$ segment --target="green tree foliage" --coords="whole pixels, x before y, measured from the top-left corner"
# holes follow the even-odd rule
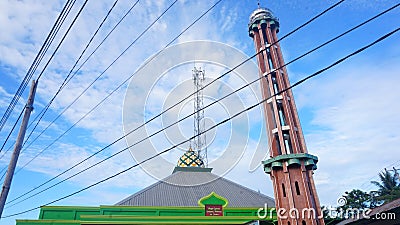
[[[385,171],[379,174],[379,176],[380,182],[376,181],[372,181],[371,183],[377,186],[378,190],[375,192],[377,197],[376,196],[377,200],[380,200],[384,202],[382,203],[386,203],[394,200],[400,198],[400,186],[399,175],[396,169],[395,168],[393,173],[385,169]]]

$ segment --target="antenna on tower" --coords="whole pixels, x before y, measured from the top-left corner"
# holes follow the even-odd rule
[[[203,96],[203,82],[205,79],[205,71],[200,68],[198,70],[194,65],[194,69],[192,70],[193,76],[195,96],[194,97],[194,136],[193,143],[194,151],[196,151],[198,155],[203,161],[206,167],[208,167],[207,149],[206,134],[204,133],[205,129],[204,109]]]

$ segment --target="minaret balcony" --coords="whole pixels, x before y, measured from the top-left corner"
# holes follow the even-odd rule
[[[264,161],[262,161],[264,168],[265,173],[270,174],[272,170],[277,169],[283,169],[283,165],[286,164],[287,167],[299,167],[302,165],[302,161],[307,170],[315,170],[317,169],[317,165],[318,159],[316,156],[306,153],[301,153],[297,154],[286,154],[277,156]]]

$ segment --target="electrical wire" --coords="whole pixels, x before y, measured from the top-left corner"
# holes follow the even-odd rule
[[[57,46],[51,55],[47,62],[38,76],[37,81],[40,79],[47,67],[50,63],[54,57],[60,47],[69,33],[69,32],[71,29],[86,5],[88,1],[89,0],[85,0],[85,1],[69,26],[67,30],[64,34]],[[65,19],[67,17],[64,17],[64,21]],[[58,27],[58,28],[59,29],[61,26]],[[33,74],[34,73],[30,74],[33,75]],[[54,34],[54,36],[53,39],[55,36]],[[74,2],[75,4],[75,1]],[[26,85],[25,86],[26,88]]]
[[[1,150],[2,150],[4,146],[5,146],[13,131],[21,118],[23,113],[24,113],[25,109],[25,106],[20,113],[11,130],[9,134],[3,144],[1,148]],[[3,174],[0,179],[1,182],[2,180],[6,174],[7,170],[5,169],[9,168],[7,166],[3,168],[0,172],[0,174],[3,173]],[[12,145],[1,155],[0,159],[3,158],[6,153],[11,149],[13,145]],[[3,172],[4,170],[4,174]]]
[[[38,116],[40,115],[39,119],[36,123],[34,127],[29,134],[24,143],[26,143],[35,130],[45,114],[57,96],[66,85],[73,77],[76,73],[75,73],[71,76],[72,73],[78,63],[88,48],[99,31],[109,16],[119,0],[116,0],[111,7],[96,30],[94,34],[93,34],[78,58],[75,62],[73,66],[70,70],[68,74],[65,78],[63,82],[57,91],[53,96],[49,102],[45,107],[40,113]],[[131,9],[135,6],[136,6],[139,0],[137,0],[134,4]],[[43,133],[46,129],[39,134],[35,140]],[[51,123],[46,127],[48,128],[52,123]],[[35,121],[37,118],[36,116]]]
[[[96,108],[110,96],[117,90],[130,80],[130,78],[138,72],[142,68],[150,62],[171,44],[179,38],[179,36],[185,32],[199,20],[207,13],[218,4],[221,0],[215,3],[209,10],[204,13],[185,29],[175,38],[169,43],[160,51],[151,58],[141,67],[136,71],[121,84],[108,95],[93,108],[87,113],[77,122],[73,125],[65,132],[58,137],[55,141],[51,143],[51,145],[55,143],[57,141],[63,136],[78,123]],[[308,24],[312,21],[321,16],[330,10],[337,6],[345,0],[342,0],[315,16],[307,22],[301,25],[300,27],[296,28],[296,31]],[[179,104],[183,102],[190,97],[196,93],[196,92],[180,101],[174,105],[165,110],[161,113],[148,121],[149,122],[160,116],[162,114]],[[42,151],[38,153],[35,157],[16,172],[17,173],[28,164],[33,160],[36,158],[41,154],[42,154],[43,150]],[[198,91],[200,91],[210,85],[216,80],[221,78],[227,74],[227,73],[222,75],[215,80],[205,86]],[[259,52],[247,60],[243,62],[243,64],[256,56],[262,52]],[[285,35],[284,37],[279,39],[277,42],[281,41],[282,40],[288,36],[289,35]],[[235,69],[240,66],[239,64],[236,68],[232,68]],[[67,106],[70,107],[71,105]],[[48,148],[49,146],[45,147]]]
[[[176,0],[171,4],[170,4],[168,8],[164,10],[162,14],[158,17],[129,45],[111,64],[87,87],[73,100],[73,102],[68,105],[51,123],[51,124],[55,122],[61,115],[77,101],[92,85],[108,70],[123,54],[127,52],[130,47],[141,37],[160,19],[178,0]],[[70,127],[59,136],[56,139],[43,149],[25,164],[17,170],[15,174],[16,174],[28,165],[46,150],[59,140],[81,121],[85,118],[99,106],[114,93],[120,88],[129,80],[130,80],[131,76],[127,79],[110,93],[101,101],[94,107]],[[33,142],[32,142],[28,145],[30,146]],[[49,127],[48,125],[46,129]]]
[[[86,5],[88,1],[89,0],[85,0],[85,1],[81,7],[78,12],[75,16],[73,20],[70,24],[67,30],[64,34],[57,46],[50,57],[47,62],[38,76],[37,81],[39,81],[39,80],[43,74],[47,67],[50,63],[51,61],[54,57],[60,47],[69,33],[69,32],[83,10]],[[64,19],[65,21],[65,18]]]
[[[187,27],[179,34],[166,45],[163,49],[158,52],[149,60],[141,67],[126,79],[97,104],[70,127],[58,137],[49,145],[42,150],[24,165],[17,170],[16,174],[21,170],[28,165],[35,159],[52,145],[56,142],[67,133],[81,121],[91,113],[114,93],[129,81],[133,75],[137,73],[142,68],[146,65],[159,54],[172,44],[175,41],[185,32],[191,27],[199,20],[203,17],[211,10],[216,7],[216,5],[223,0],[219,0],[199,17]],[[100,78],[100,76],[106,72],[111,66],[113,64],[133,45],[133,41],[130,46],[123,51],[113,62],[113,63],[108,66],[105,71],[103,71],[101,75],[97,77],[83,92],[67,107],[70,107],[73,103],[77,101],[80,96],[96,81]],[[157,20],[178,1],[176,0],[163,12],[163,14],[158,17]],[[155,20],[151,26],[156,22]],[[151,27],[149,26],[146,31]],[[67,109],[64,109],[63,113]],[[141,37],[144,33],[139,36]],[[138,40],[136,39],[134,42]]]
[[[64,22],[74,4],[76,0],[72,1],[68,0],[64,6],[58,17],[56,21],[45,40],[40,49],[23,80],[5,112],[0,121],[0,132],[4,126],[10,115],[14,109],[31,78],[35,72],[38,66],[42,60],[48,49],[58,32],[61,26]],[[4,149],[1,147],[0,152]],[[11,130],[10,134],[13,132]]]
[[[57,178],[88,160],[111,146],[137,130],[145,125],[150,122],[158,116],[155,117],[124,135],[105,147],[96,152],[91,155],[68,169],[47,181],[16,198],[6,203],[8,204],[30,193],[40,187],[48,183]],[[288,65],[311,53],[324,46],[355,29],[353,28],[349,30],[351,31],[347,31],[324,43],[302,55],[287,63],[278,69],[283,68]],[[47,190],[85,171],[113,157],[128,149],[124,149],[89,167],[84,170],[77,173],[45,189]],[[210,104],[203,108],[204,109],[214,104],[244,88],[256,82],[262,78],[258,78],[235,91]],[[191,114],[168,126],[163,129],[164,130],[184,120],[191,116],[196,112]],[[245,61],[241,63],[237,66],[223,74],[224,75],[228,74],[241,65],[242,65],[249,60],[245,60]],[[44,190],[31,196],[27,198],[12,205],[15,205],[44,191]],[[155,133],[154,133],[146,138],[146,139],[151,137],[161,132],[161,130]],[[138,144],[144,140],[135,143],[134,145]],[[360,27],[359,24],[356,28]],[[158,115],[166,112],[167,110]],[[371,19],[367,20],[371,22]],[[377,15],[382,15],[382,13]],[[378,16],[373,17],[377,18]],[[362,23],[365,24],[366,22]]]
[[[378,177],[379,173],[371,177],[366,181],[360,185],[361,189],[363,186],[367,189],[373,185],[371,182],[373,178]],[[400,163],[400,160],[398,160],[396,161],[385,167],[385,168],[394,166],[399,165],[398,163]],[[365,186],[366,185],[368,186]]]
[[[185,140],[150,157],[115,174],[92,184],[72,193],[47,203],[44,205],[49,205],[75,195],[91,188],[111,179],[120,175],[132,169],[173,149],[185,143],[190,141],[196,137],[205,133],[219,126],[224,123],[233,119],[243,113],[248,111],[289,90],[314,77],[326,71],[352,57],[360,53],[391,36],[400,30],[400,28],[396,28],[396,29],[388,33],[369,44],[336,61],[328,66],[300,80],[296,82],[292,85],[257,103],[233,115],[203,131],[198,134],[194,135],[190,138]],[[38,206],[21,212],[8,215],[1,218],[6,218],[26,213],[40,208],[42,206]]]
[[[99,76],[88,85],[70,104],[64,108],[62,112],[58,114],[58,115],[53,121],[49,123],[45,129],[41,131],[41,132],[25,149],[32,145],[48,128],[66,112],[84,93],[99,79],[100,79],[103,74],[121,57],[154,25],[177,1],[178,0],[176,0],[171,4],[170,4],[168,8],[149,25],[147,27],[135,40],[131,42],[131,44],[127,47],[125,49],[110,65],[108,65],[106,69],[102,71]],[[106,39],[111,33],[113,31],[132,9],[134,7],[130,7],[132,8],[127,12],[106,37],[96,48],[89,56],[80,67],[76,70],[74,76],[88,60]],[[115,91],[119,89],[125,82],[113,90]],[[93,108],[97,108],[100,104],[98,104]],[[66,134],[64,133],[58,138],[60,138]],[[72,129],[76,124],[69,128],[71,128]],[[108,98],[110,96],[107,96],[104,100]],[[82,119],[88,115],[85,115]],[[127,80],[131,79],[129,77]],[[70,80],[66,81],[69,82]],[[102,103],[103,101],[99,102]],[[79,122],[82,120],[77,121]],[[54,144],[53,142],[51,145]],[[93,110],[89,111],[90,112]]]
[[[2,151],[8,140],[12,134],[12,133],[17,125],[22,116],[23,112],[24,114],[25,106],[21,111],[11,130],[7,137],[6,138],[0,150],[0,152]],[[2,156],[5,154],[6,154],[6,153],[10,148],[6,150]],[[0,159],[2,158],[1,156]]]
[[[39,81],[39,80],[43,74],[45,70],[50,63],[53,58],[60,47],[69,33],[69,32],[77,20],[79,16],[83,10],[89,0],[85,0],[83,4],[74,18],[67,29],[67,30],[61,39],[59,43],[50,57],[50,59],[49,59],[40,73],[37,78],[37,81]]]
[[[72,101],[69,105],[65,107],[61,113],[47,125],[45,129],[41,131],[39,135],[28,145],[25,149],[29,148],[40,136],[72,106],[96,81],[100,79],[102,75],[104,75],[107,70],[135,44],[153,25],[177,2],[176,0],[171,4],[170,4],[168,8],[147,27],[134,41],[132,41],[130,45],[115,59],[113,61],[110,65],[108,65],[106,69],[101,72],[99,76],[98,76]],[[79,68],[75,71],[74,76],[88,60],[112,32],[132,9],[133,7],[131,8],[114,27],[110,32],[89,56]],[[52,145],[68,132],[64,132],[64,133],[60,135],[57,139],[48,146],[46,148],[50,147]],[[70,130],[78,123],[88,115],[87,112],[82,118],[67,130]],[[90,113],[109,97],[108,95],[106,98],[93,108],[89,112]],[[114,89],[113,93],[119,89],[124,83]],[[16,173],[22,169],[20,168]],[[67,83],[71,80],[69,79]],[[35,159],[38,155],[34,157]],[[25,167],[26,165],[22,166]]]
[[[383,12],[350,29],[331,39],[292,60],[278,68],[275,70],[280,70],[296,61],[319,49],[335,40],[375,19],[392,10],[397,7],[391,7]],[[81,161],[70,168],[61,173],[49,180],[34,188],[22,195],[14,199],[7,203],[7,204],[12,202],[30,193],[40,187],[46,184],[69,171],[76,167],[80,165],[94,156],[108,148],[112,145],[121,140],[135,131],[141,127],[134,129],[116,140],[110,144],[94,153],[90,156]],[[88,167],[83,170],[76,173],[52,185],[47,188],[11,205],[8,207],[18,204],[22,202],[54,187],[82,173],[107,160],[112,158],[129,149],[123,149],[100,161]],[[198,112],[198,110],[184,117],[164,128],[131,145],[130,148],[138,144],[175,125],[192,116]],[[201,109],[203,110],[209,107],[239,91],[253,84],[264,77],[260,77],[250,82],[236,90],[213,102]],[[271,72],[265,75],[267,76],[271,74]],[[143,126],[149,122],[147,121]],[[232,72],[231,70],[227,72]]]
[[[98,32],[101,27],[110,14],[112,10],[115,7],[116,3],[120,0],[116,0],[113,5],[111,9],[108,12],[106,16],[101,23],[95,33],[94,33],[83,51],[68,74],[60,88],[47,105],[45,110],[42,110],[38,116],[34,119],[30,125],[31,125],[40,117],[39,121],[38,121],[34,127],[30,132],[28,136],[24,142],[23,147],[24,147],[27,142],[30,138],[44,114],[48,109],[56,97],[59,93],[69,82],[78,72],[86,63],[91,57],[108,38],[110,35],[116,28],[125,18],[133,9],[137,4],[139,0],[136,1],[124,15],[109,32],[91,53],[74,73],[72,75],[72,71],[73,71],[85,52],[95,36]],[[39,135],[25,148],[24,148],[22,152],[26,149],[44,133],[59,117],[59,116],[49,124],[47,125],[45,129],[41,131]]]
[[[342,36],[371,21],[374,19],[395,8],[394,6],[383,12],[354,27],[339,35],[322,44],[315,48],[289,62],[281,67],[277,68],[277,70],[281,69],[294,62],[307,55],[320,48]],[[124,149],[102,160],[83,170],[45,189],[35,194],[30,196],[19,202],[12,205],[17,204],[49,189],[85,171],[121,153],[128,149]],[[140,143],[169,128],[188,118],[198,112],[194,112],[162,129],[141,140],[130,146],[130,148]],[[54,179],[58,177],[86,161],[95,155],[101,152],[115,143],[122,139],[137,129],[134,129],[125,135],[115,141],[109,145],[102,149],[75,165],[69,169],[58,175]],[[247,84],[225,96],[204,107],[202,110],[212,105],[241,90],[247,87],[261,79],[261,77]],[[36,189],[35,188],[28,192],[23,195],[25,195]],[[51,181],[48,181],[41,185],[42,186]],[[17,199],[11,200],[13,201]],[[270,73],[266,74],[269,75]],[[18,197],[19,198],[23,196]]]

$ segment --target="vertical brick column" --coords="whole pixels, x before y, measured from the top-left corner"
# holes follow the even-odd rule
[[[270,159],[263,162],[265,172],[269,174],[273,182],[276,207],[281,217],[277,217],[279,225],[323,225],[324,223],[316,190],[313,179],[313,172],[316,168],[316,164],[318,160],[315,156],[308,154],[292,92],[289,90],[278,95],[267,101],[263,104],[266,125],[270,150]],[[262,97],[266,99],[289,87],[290,85],[283,59],[277,36],[279,29],[279,22],[267,8],[259,8],[250,15],[249,32],[249,36],[253,39],[257,54],[257,59],[261,81]]]

